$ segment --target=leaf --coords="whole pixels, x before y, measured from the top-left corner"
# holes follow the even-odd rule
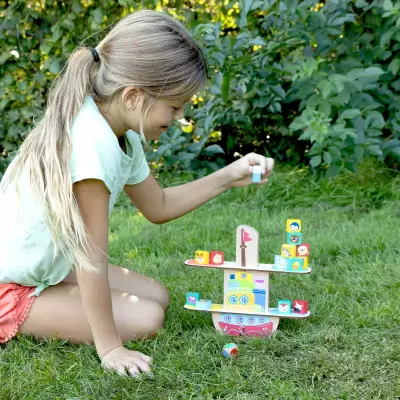
[[[400,140],[398,139],[391,139],[389,140],[383,144],[382,149],[387,150],[392,149],[398,147],[400,147]]]
[[[393,8],[393,4],[391,0],[384,0],[383,5],[383,9],[386,11],[391,11]]]
[[[179,161],[183,161],[192,160],[196,158],[196,155],[194,153],[182,152],[183,153],[179,153],[177,158],[178,158]]]
[[[392,38],[396,32],[396,27],[394,27],[384,32],[380,38],[380,46],[384,48],[389,44]]]
[[[326,173],[326,176],[329,177],[333,177],[337,175],[340,171],[341,170],[341,166],[337,164],[331,164]]]
[[[328,152],[324,152],[323,157],[324,162],[326,165],[330,165],[332,161],[332,158],[330,153]]]
[[[367,146],[367,150],[369,154],[379,156],[383,155],[383,153],[381,149],[378,145]]]
[[[396,76],[398,71],[399,71],[400,65],[400,58],[394,58],[391,62],[388,67],[388,70],[395,76]]]
[[[361,160],[364,155],[365,150],[363,146],[359,145],[358,144],[355,148],[354,152],[356,157],[357,162]]]
[[[3,65],[8,59],[12,57],[11,53],[8,51],[6,51],[0,54],[0,65]]]
[[[73,0],[72,3],[72,10],[77,14],[81,13],[83,10],[83,9],[79,0]]]
[[[224,150],[219,145],[215,144],[208,146],[204,149],[207,153],[216,154],[225,154]]]
[[[382,114],[377,111],[373,111],[366,117],[364,125],[365,129],[367,129],[370,127],[379,129],[383,129],[385,125],[385,121]]]
[[[157,148],[157,152],[160,156],[165,155],[167,151],[171,149],[172,145],[169,143],[161,145]]]
[[[50,65],[49,67],[49,71],[53,74],[58,74],[60,72],[61,66],[60,61],[57,59],[53,60],[52,60]]]
[[[304,128],[306,126],[302,119],[299,117],[298,117],[289,125],[289,129],[293,131],[295,131]]]
[[[97,24],[101,24],[103,22],[104,16],[103,10],[100,8],[96,8],[93,12],[93,17],[95,21]]]
[[[355,20],[355,14],[348,14],[344,16],[336,18],[329,23],[330,26],[338,26],[342,25],[346,22],[354,22]]]
[[[359,8],[365,8],[369,6],[369,4],[365,1],[367,0],[357,0],[355,4],[356,7]]]
[[[267,43],[262,37],[258,36],[257,37],[250,40],[249,44],[252,45],[265,46]]]
[[[317,156],[312,157],[310,161],[310,165],[315,168],[316,167],[320,165],[322,160],[322,159],[321,155],[317,155]]]
[[[280,86],[282,85],[275,85],[277,86],[272,86],[270,87],[272,91],[274,91],[277,95],[283,99],[284,98],[285,98],[286,93],[284,89]]]
[[[370,68],[366,68],[361,75],[363,77],[374,77],[379,78],[382,74],[386,73],[380,68],[378,67],[368,67]]]
[[[362,115],[360,110],[356,108],[352,108],[354,109],[348,109],[346,110],[341,114],[339,119],[341,120],[346,119],[352,119],[358,116],[360,116]]]

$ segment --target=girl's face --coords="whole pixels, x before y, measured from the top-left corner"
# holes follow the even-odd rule
[[[184,106],[186,102],[190,100],[191,96],[189,97],[182,98],[175,100],[157,100],[156,102],[147,115],[144,122],[144,133],[147,139],[151,140],[155,140],[159,138],[162,132],[165,132],[168,128],[176,120],[182,119],[184,116]]]
[[[150,140],[156,140],[160,137],[161,133],[167,130],[169,126],[173,124],[174,121],[183,118],[184,114],[184,106],[186,102],[190,100],[191,96],[187,96],[176,100],[165,100],[161,99],[157,100],[144,119],[144,124],[143,129],[146,138]],[[128,112],[126,121],[129,128],[138,133],[140,132],[140,120],[142,109],[142,98],[135,104],[137,105],[133,111]]]

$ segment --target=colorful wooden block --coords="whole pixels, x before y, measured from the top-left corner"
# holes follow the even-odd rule
[[[310,252],[310,245],[307,243],[302,243],[296,246],[296,256],[303,257],[308,257]]]
[[[212,307],[212,303],[211,300],[201,299],[196,301],[196,308],[200,310],[207,310],[211,308]]]
[[[253,183],[257,183],[261,182],[262,168],[261,166],[253,166],[252,177],[252,181]]]
[[[281,313],[287,313],[287,314],[291,313],[291,301],[289,300],[279,300],[278,303],[278,312]]]
[[[237,356],[238,354],[238,347],[236,344],[232,343],[227,343],[223,348],[223,355],[227,358],[229,358],[233,356]]]
[[[294,300],[293,305],[293,312],[296,313],[303,314],[307,314],[308,310],[308,301],[302,300]]]
[[[224,264],[224,253],[219,251],[211,251],[210,254],[210,264],[215,265],[220,265]]]
[[[197,250],[195,253],[195,261],[196,263],[201,265],[205,265],[209,264],[209,259],[210,253],[207,251]]]
[[[308,257],[297,257],[303,260],[302,270],[303,269],[307,269],[309,264],[308,259]]]
[[[301,232],[301,220],[297,219],[288,219],[286,222],[286,232]]]
[[[199,299],[200,301],[200,293],[196,292],[188,292],[186,295],[186,305],[192,306],[196,306],[196,303]]]
[[[289,258],[281,256],[282,255],[275,255],[275,259],[274,266],[276,269],[283,270],[287,270],[288,268],[288,262]]]
[[[292,244],[283,244],[281,250],[281,255],[284,257],[295,257],[296,255],[296,245]]]
[[[290,270],[295,270],[295,271],[303,269],[303,265],[304,261],[303,259],[299,257],[294,257],[296,258],[289,258],[287,262],[287,269]]]
[[[288,233],[287,234],[287,244],[293,244],[298,245],[302,244],[302,234],[300,233],[294,233],[290,232]]]

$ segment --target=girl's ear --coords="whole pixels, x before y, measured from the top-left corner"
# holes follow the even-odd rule
[[[140,101],[143,94],[142,90],[132,86],[125,88],[122,93],[122,99],[123,103],[128,110],[132,110],[136,108],[138,105]]]

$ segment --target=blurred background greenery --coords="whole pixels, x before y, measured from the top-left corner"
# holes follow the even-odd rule
[[[25,134],[45,109],[46,97],[51,80],[60,72],[69,54],[81,43],[94,46],[120,18],[138,9],[147,8],[171,14],[187,26],[204,49],[210,66],[210,82],[203,92],[196,94],[186,109],[186,124],[172,127],[149,150],[147,156],[156,174],[165,170],[186,170],[197,176],[202,176],[251,151],[262,153],[288,165],[309,167],[318,174],[332,176],[345,169],[355,171],[363,159],[372,157],[395,171],[399,168],[400,150],[400,1],[331,0],[326,2],[287,0],[242,0],[238,1],[190,0],[133,1],[129,0],[72,0],[68,1],[46,0],[0,0],[0,178],[8,163],[10,152],[15,151]]]

